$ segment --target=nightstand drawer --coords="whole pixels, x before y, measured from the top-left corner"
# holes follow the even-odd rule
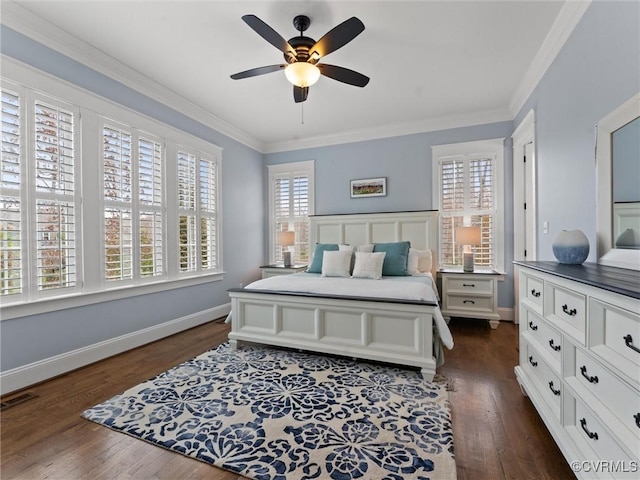
[[[492,295],[494,282],[490,279],[466,278],[449,278],[447,281],[447,293],[468,293]]]
[[[493,297],[481,297],[462,295],[448,294],[446,298],[446,304],[448,309],[454,309],[460,311],[469,310],[469,312],[486,313],[493,313]]]

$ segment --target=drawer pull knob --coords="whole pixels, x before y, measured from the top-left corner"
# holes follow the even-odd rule
[[[638,353],[640,353],[640,349],[637,347],[633,345],[633,337],[629,334],[622,338],[625,340],[625,345],[633,350]]]
[[[469,284],[463,283],[463,287],[475,287],[475,284]]]
[[[540,291],[537,291],[534,289],[531,290],[531,295],[536,298],[540,297],[541,293]]]
[[[597,432],[591,432],[588,430],[586,425],[587,423],[585,418],[582,418],[580,421],[581,426],[584,431],[588,436],[591,439],[598,440],[598,436]]]
[[[549,382],[549,387],[553,394],[557,396],[558,396],[561,394],[561,390],[559,388],[558,390],[554,389],[554,382],[552,381]]]
[[[529,323],[529,325],[530,329],[534,331],[536,331],[538,328],[538,326],[533,324],[531,320]]]
[[[635,422],[637,427],[640,428],[640,412],[634,415]]]
[[[537,361],[533,361],[533,357],[531,356],[529,356],[529,360],[530,364],[534,367],[537,367],[538,363]]]
[[[469,303],[471,304],[475,304],[475,301],[471,300],[464,300],[463,303],[465,304]]]
[[[580,371],[583,377],[589,381],[590,383],[597,384],[599,380],[597,376],[591,376],[587,375],[587,369],[585,365],[581,366]]]
[[[574,316],[577,314],[577,310],[575,308],[571,309],[569,309],[567,304],[564,304],[562,307],[564,313],[570,316]]]
[[[554,341],[555,340],[551,339],[549,341],[549,346],[556,352],[561,350],[561,345],[554,345]]]

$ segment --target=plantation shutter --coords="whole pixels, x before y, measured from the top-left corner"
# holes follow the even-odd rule
[[[76,285],[76,225],[75,180],[74,115],[71,111],[37,100],[34,106],[34,136],[36,216],[36,269],[37,285],[39,290],[72,287]]]
[[[156,141],[142,137],[138,141],[138,192],[139,202],[140,274],[143,277],[163,275],[163,202],[162,145]]]
[[[2,132],[0,181],[0,296],[17,295],[21,294],[23,290],[23,267],[22,204],[23,186],[21,181],[22,163],[22,140],[21,135],[22,113],[21,99],[18,94],[3,89],[1,93],[2,103]]]
[[[309,262],[309,225],[308,216],[310,212],[310,180],[308,174],[285,174],[274,176],[272,188],[273,196],[272,200],[275,225],[273,230],[274,236],[273,243],[274,247],[273,258],[277,263],[283,260],[282,247],[278,245],[276,239],[279,232],[291,230],[295,232],[295,243],[291,259],[296,263]]]
[[[197,270],[197,240],[196,217],[196,195],[197,181],[196,168],[197,160],[195,155],[180,151],[178,153],[178,179],[179,211],[179,267],[181,272],[188,272]]]
[[[199,191],[200,195],[201,255],[201,267],[204,269],[217,269],[217,229],[216,225],[217,221],[217,165],[215,161],[202,158],[200,165],[200,186]]]
[[[495,210],[494,160],[492,156],[461,155],[440,160],[440,171],[441,251],[441,262],[443,266],[461,265],[463,247],[455,244],[455,228],[465,225],[481,227],[481,245],[473,247],[475,264],[479,266],[494,268],[495,263],[493,243]]]
[[[132,208],[132,136],[130,132],[116,127],[104,125],[103,130],[103,151],[105,222],[105,276],[107,281],[113,281],[133,278],[133,231]]]

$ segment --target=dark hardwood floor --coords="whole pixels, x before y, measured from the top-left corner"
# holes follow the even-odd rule
[[[195,479],[234,480],[242,477],[165,450],[86,420],[80,417],[82,411],[225,341],[229,327],[218,320],[91,365],[3,398],[4,402],[28,391],[38,397],[4,410],[0,416],[1,479],[57,479],[64,480],[87,479],[95,480],[106,479]],[[454,350],[445,352],[446,364],[438,371],[450,380],[455,450],[458,478],[462,480],[539,479],[558,480],[575,478],[528,398],[522,395],[513,372],[518,359],[517,326],[503,322],[497,330],[491,330],[485,321],[453,319],[450,326],[455,340]]]

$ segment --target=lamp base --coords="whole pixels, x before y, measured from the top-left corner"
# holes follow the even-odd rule
[[[473,253],[463,253],[463,271],[466,272],[473,272],[474,270],[474,257]]]
[[[283,262],[285,267],[289,267],[292,266],[291,257],[291,252],[283,252]]]

